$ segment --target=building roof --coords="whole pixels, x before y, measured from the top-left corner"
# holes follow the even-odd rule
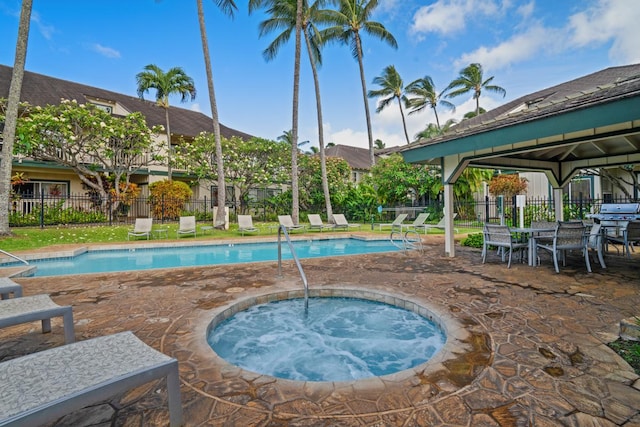
[[[370,170],[370,163],[369,150],[367,149],[357,147],[342,145],[335,145],[330,147],[325,148],[325,154],[326,156],[342,158],[346,161],[353,170]]]
[[[116,103],[130,112],[141,112],[145,117],[150,128],[156,125],[166,126],[164,109],[151,100],[142,100],[136,96],[131,96],[30,72],[25,70],[21,94],[21,101],[37,106],[54,105],[59,104],[62,99],[75,100],[81,103],[85,103],[91,100],[101,100],[111,103]],[[194,137],[203,131],[213,132],[213,123],[211,118],[202,113],[181,108],[170,106],[170,124],[172,134],[178,136]],[[12,74],[12,67],[0,65],[0,98],[8,98]],[[246,140],[253,136],[220,124],[221,135],[226,138],[236,136]]]

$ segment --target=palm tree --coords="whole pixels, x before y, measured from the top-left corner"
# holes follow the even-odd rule
[[[156,89],[156,101],[159,106],[165,109],[166,131],[168,147],[167,154],[168,179],[170,182],[172,178],[171,157],[172,151],[170,127],[169,116],[169,96],[175,94],[179,94],[182,102],[195,99],[196,91],[193,80],[179,67],[172,68],[166,73],[155,64],[150,64],[144,67],[144,70],[136,75],[138,96],[143,100],[145,93],[152,89]]]
[[[30,19],[32,8],[32,0],[23,0],[21,9],[12,76],[7,102],[7,106],[3,134],[3,145],[0,163],[0,213],[0,235],[10,235],[8,208],[9,206],[9,197],[11,190],[11,180],[13,145],[14,145],[21,91],[25,65],[30,25]]]
[[[215,227],[224,228],[225,224],[225,213],[226,189],[221,141],[219,118],[217,108],[212,70],[206,30],[202,0],[197,0],[198,16],[205,64],[207,77],[210,105],[212,116],[214,132],[217,182],[217,214],[214,223]],[[222,12],[226,15],[232,17],[236,6],[233,0],[214,0]]]
[[[437,106],[441,105],[451,110],[455,110],[455,106],[450,102],[443,99],[442,98],[444,92],[438,94],[432,79],[429,75],[411,82],[404,90],[408,100],[406,104],[407,108],[411,108],[410,115],[421,111],[427,107],[432,108],[435,116],[437,129],[440,129],[439,118],[437,112]],[[411,99],[409,95],[415,95]]]
[[[480,107],[479,100],[482,90],[502,94],[503,98],[506,94],[506,90],[502,87],[491,84],[495,76],[493,76],[484,80],[482,65],[478,63],[473,63],[461,70],[459,76],[451,82],[445,90],[448,91],[447,97],[452,98],[473,91],[473,97],[476,101],[476,115],[480,115]]]
[[[380,150],[386,148],[385,144],[382,140],[378,139],[377,138],[374,142],[374,147],[376,150]]]
[[[415,135],[415,140],[426,139],[430,139],[443,134],[447,132],[453,125],[458,122],[454,119],[448,119],[442,127],[438,126],[439,125],[433,123],[429,123],[426,128],[421,131]]]
[[[367,96],[366,82],[364,72],[361,31],[385,41],[392,47],[397,48],[397,42],[393,36],[381,23],[368,20],[378,5],[379,0],[331,0],[338,6],[338,10],[332,10],[328,11],[329,18],[326,22],[333,25],[323,31],[323,39],[330,41],[336,41],[350,46],[353,57],[358,60],[365,111],[369,147],[370,163],[373,167],[375,162],[372,129]]]
[[[291,169],[292,177],[291,181],[292,201],[292,218],[296,224],[299,220],[299,199],[298,176],[298,165],[297,161],[298,151],[297,143],[298,137],[299,88],[300,64],[301,36],[303,16],[303,0],[296,0],[295,38],[294,68],[293,89],[291,141],[292,152]],[[249,12],[251,13],[255,8],[263,6],[268,7],[273,7],[278,0],[249,0]]]
[[[388,65],[383,71],[382,75],[374,78],[373,83],[382,87],[377,90],[371,90],[367,93],[369,98],[384,97],[379,103],[375,113],[379,113],[385,108],[395,99],[397,99],[402,120],[405,137],[408,145],[411,142],[408,135],[404,113],[402,106],[403,102],[407,103],[407,99],[404,93],[404,87],[402,79],[393,65]]]
[[[328,219],[332,217],[332,209],[328,183],[324,147],[324,137],[321,98],[317,67],[322,61],[320,48],[322,41],[318,30],[315,24],[315,20],[321,20],[324,12],[321,8],[327,0],[317,0],[309,6],[305,0],[303,4],[301,29],[304,36],[313,76],[316,99],[316,105],[320,155],[322,183]],[[290,39],[291,34],[295,29],[297,15],[296,10],[297,0],[274,0],[267,12],[271,17],[260,23],[260,36],[273,31],[282,30],[268,47],[264,50],[263,55],[268,61],[273,59],[277,54],[281,46]]]

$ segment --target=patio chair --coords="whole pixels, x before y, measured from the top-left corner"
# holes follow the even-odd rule
[[[427,228],[423,226],[430,215],[430,213],[420,213],[413,222],[414,223],[408,224],[402,224],[401,227],[401,231],[404,229],[418,231],[419,228],[421,228],[425,231],[425,235],[426,233]]]
[[[590,274],[592,272],[589,257],[587,245],[588,241],[586,233],[586,227],[580,222],[566,222],[558,222],[554,236],[550,244],[543,240],[536,239],[536,249],[543,249],[551,253],[554,263],[555,271],[559,274],[559,260],[562,260],[563,266],[566,265],[566,252],[572,250],[577,250],[581,251],[584,257],[587,270]]]
[[[196,229],[196,221],[195,216],[181,216],[179,219],[179,227],[177,231],[177,238],[180,238],[181,235],[193,234],[195,238],[197,234]]]
[[[0,300],[0,328],[37,321],[41,321],[42,327],[42,333],[46,333],[51,332],[51,318],[56,317],[62,317],[63,321],[65,341],[67,344],[75,341],[72,306],[61,306],[57,304],[45,293],[36,295],[10,299]]]
[[[157,351],[143,342],[130,332],[120,333],[94,338],[37,352],[0,363],[0,425],[45,425],[69,413],[106,400],[114,396],[153,381],[166,378],[169,410],[169,426],[174,427],[182,425],[182,410],[178,364],[177,360]]]
[[[302,225],[296,225],[293,221],[291,215],[279,215],[278,217],[279,223],[280,225],[285,227],[288,233],[289,232],[295,231],[297,230],[304,231],[305,227]]]
[[[604,248],[604,244],[601,225],[599,223],[595,223],[590,226],[589,233],[587,237],[587,250],[591,251],[595,251],[598,258],[600,264],[602,268],[606,268],[606,266],[603,255]]]
[[[351,228],[360,228],[360,224],[353,223],[349,223],[345,217],[344,214],[333,214],[333,226],[331,226],[335,229],[338,228],[347,230]]]
[[[254,227],[251,215],[238,215],[238,230],[243,237],[245,233],[252,233],[256,232],[259,233],[259,228]]]
[[[22,297],[22,287],[9,278],[5,277],[0,277],[0,300],[9,299],[11,294],[13,294],[13,297],[16,298]]]
[[[379,224],[379,230],[382,230],[383,227],[390,227],[392,231],[397,230],[401,231],[402,224],[405,219],[407,218],[408,214],[398,214],[392,223],[383,223]]]
[[[443,216],[437,224],[424,224],[420,226],[416,226],[416,231],[419,229],[424,229],[426,235],[428,232],[428,230],[433,229],[440,229],[444,230],[445,228],[445,217]],[[457,217],[457,213],[453,213],[452,220],[456,218]],[[455,228],[454,229],[454,230],[457,234],[458,230],[459,229]]]
[[[324,224],[319,214],[308,214],[309,226],[309,230],[319,230],[321,233],[324,229],[328,229],[333,227],[332,226],[328,224]]]
[[[504,261],[506,253],[508,253],[508,268],[510,268],[513,252],[519,251],[522,259],[522,253],[528,246],[528,242],[521,242],[514,238],[508,226],[504,225],[485,224],[483,233],[484,235],[484,240],[482,252],[482,262],[485,263],[489,247],[497,247],[502,257],[502,261]]]
[[[129,231],[127,235],[127,240],[130,240],[130,236],[137,237],[146,237],[149,241],[151,233],[153,222],[153,218],[136,218],[134,229]]]
[[[612,243],[616,248],[619,254],[619,250],[616,245],[621,245],[623,249],[623,254],[626,254],[627,258],[631,258],[631,251],[633,251],[633,244],[640,242],[640,221],[629,221],[626,226],[626,227],[622,229],[622,236],[611,235],[607,235],[606,240],[606,244]]]

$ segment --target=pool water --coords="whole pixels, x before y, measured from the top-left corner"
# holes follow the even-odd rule
[[[57,258],[29,261],[37,267],[34,276],[39,277],[78,274],[142,270],[192,266],[199,266],[244,263],[268,261],[278,261],[278,245],[276,241],[265,243],[251,243],[189,246],[90,251],[74,257]],[[335,239],[294,241],[293,245],[299,258],[308,258],[364,254],[397,251],[396,247],[387,240],[368,241],[357,239]],[[282,244],[282,259],[293,258],[287,244]]]
[[[444,345],[446,338],[439,326],[430,320],[411,311],[383,303],[355,298],[319,297],[309,299],[309,310],[305,312],[303,299],[282,300],[253,306],[209,328],[207,340],[212,349],[223,359],[246,370],[281,378],[303,381],[346,381],[390,374],[415,367],[429,360]]]

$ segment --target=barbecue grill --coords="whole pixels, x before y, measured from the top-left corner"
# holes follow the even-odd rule
[[[608,204],[602,204],[599,213],[589,215],[589,217],[600,223],[603,221],[609,222],[610,221],[614,222],[623,221],[635,221],[640,220],[640,203],[612,203]]]

